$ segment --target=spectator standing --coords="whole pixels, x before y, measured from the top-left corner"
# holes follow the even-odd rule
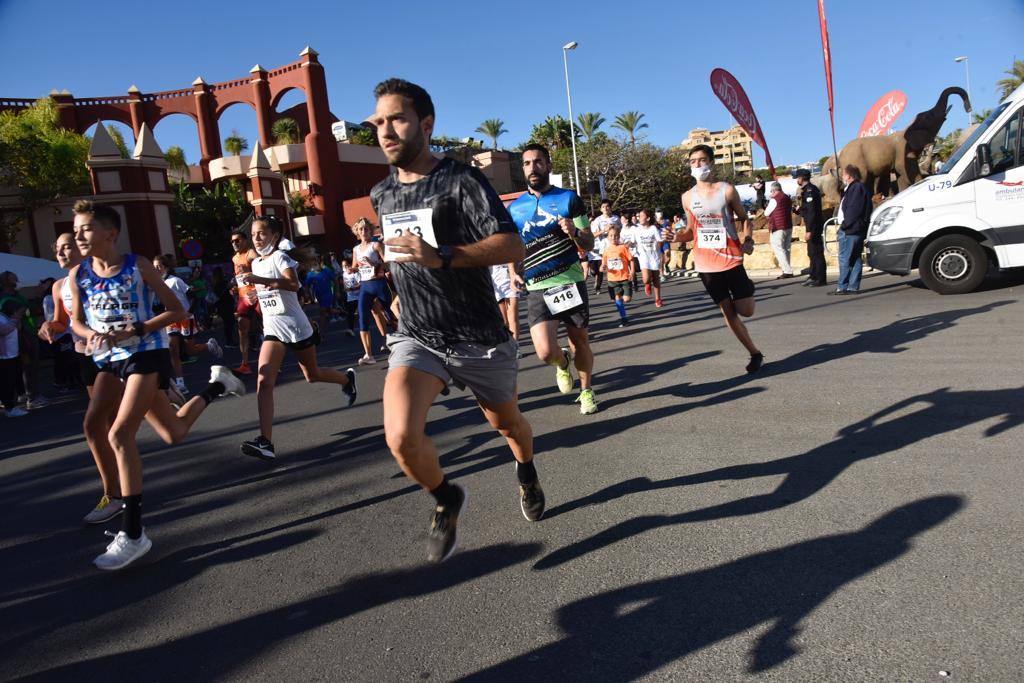
[[[25,307],[12,297],[7,297],[0,305],[0,401],[3,405],[7,418],[23,417],[28,413],[17,406],[18,396],[23,389],[23,383],[19,345],[19,336]]]
[[[38,327],[27,300],[18,290],[19,281],[15,273],[7,271],[0,275],[0,308],[9,300],[14,300],[23,311],[20,319],[19,336],[19,348],[22,355],[28,361],[22,365],[23,387],[28,396],[26,408],[30,410],[48,405],[49,401],[38,390],[39,352]]]
[[[839,210],[840,226],[838,235],[840,276],[835,290],[829,292],[829,295],[851,295],[859,293],[862,270],[862,251],[868,230],[872,208],[870,193],[861,180],[861,172],[856,166],[848,165],[843,170],[842,178],[845,189]]]
[[[792,218],[792,203],[788,195],[783,191],[780,183],[774,181],[771,185],[771,197],[765,210],[770,229],[770,242],[782,272],[776,279],[788,279],[794,276],[790,262],[790,253],[793,227]]]
[[[810,182],[810,171],[806,169],[797,169],[793,174],[801,191],[799,201],[793,210],[802,217],[806,233],[807,249],[810,262],[809,277],[802,285],[814,287],[827,285],[826,264],[824,256],[823,231],[824,224],[820,189]]]
[[[238,334],[234,316],[236,305],[232,292],[233,282],[226,279],[222,267],[216,266],[212,272],[211,292],[214,298],[213,306],[224,327],[225,348],[238,348]]]

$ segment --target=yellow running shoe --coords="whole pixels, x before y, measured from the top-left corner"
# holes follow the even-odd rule
[[[562,394],[570,394],[574,385],[574,379],[571,372],[573,358],[569,347],[564,347],[562,351],[566,360],[566,364],[564,368],[560,367],[556,367],[556,383],[559,390]]]
[[[586,415],[596,413],[598,410],[598,406],[593,389],[583,389],[576,401],[576,402],[580,403],[580,410],[581,414]]]

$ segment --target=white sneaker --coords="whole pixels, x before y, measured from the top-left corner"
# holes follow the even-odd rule
[[[165,392],[171,405],[176,409],[179,409],[184,406],[187,400],[180,390],[175,382],[171,382]]]
[[[182,397],[186,397],[189,395],[189,391],[186,386],[184,382],[183,378],[179,377],[174,379],[174,383],[178,391]]]
[[[215,358],[220,359],[223,357],[223,350],[219,344],[215,339],[211,337],[206,343],[206,348]]]
[[[6,416],[10,418],[15,418],[24,416],[28,415],[28,411],[19,407],[15,406],[16,407],[6,410]]]
[[[118,532],[113,540],[107,547],[106,552],[94,558],[94,565],[101,570],[113,571],[122,569],[145,555],[152,548],[152,543],[143,530],[141,536],[135,540],[130,539],[124,531]]]
[[[373,357],[368,355],[364,355],[364,356],[358,360],[358,365],[371,365],[376,363],[376,359]]]
[[[233,374],[229,368],[219,365],[215,365],[211,367],[211,372],[210,383],[219,382],[225,387],[225,393],[240,396],[244,396],[246,392],[246,388],[243,382]]]
[[[34,398],[29,398],[26,402],[25,406],[27,410],[32,410],[48,406],[51,402],[43,396],[40,395]]]

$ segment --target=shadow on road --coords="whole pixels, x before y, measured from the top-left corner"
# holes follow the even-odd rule
[[[676,525],[757,514],[779,509],[806,499],[819,492],[849,467],[857,462],[889,453],[940,434],[957,430],[982,421],[1002,417],[1001,422],[986,429],[985,436],[992,436],[1024,424],[1024,388],[1002,390],[957,392],[944,389],[907,398],[865,419],[843,428],[833,441],[800,454],[771,461],[738,465],[660,481],[638,478],[628,480],[550,510],[546,518],[643,492],[723,481],[783,475],[784,479],[775,490],[713,506],[671,515],[651,515],[636,517],[552,552],[536,562],[535,569],[549,569],[650,530]],[[941,466],[941,453],[937,457],[936,466]]]
[[[560,680],[634,680],[712,644],[737,635],[769,621],[771,628],[757,640],[749,657],[748,674],[769,670],[799,653],[791,641],[801,630],[801,621],[845,585],[897,559],[909,550],[914,537],[945,522],[964,505],[961,496],[943,495],[919,500],[892,510],[859,531],[828,536],[753,555],[718,566],[615,589],[573,602],[557,610],[558,624],[566,634],[562,639],[466,677],[470,681],[539,681],[558,670]]]

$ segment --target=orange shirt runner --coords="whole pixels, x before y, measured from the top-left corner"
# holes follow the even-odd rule
[[[619,282],[627,280],[631,277],[629,270],[632,259],[631,253],[627,245],[620,244],[618,245],[609,245],[602,253],[602,261],[607,273],[607,280],[610,282]]]

